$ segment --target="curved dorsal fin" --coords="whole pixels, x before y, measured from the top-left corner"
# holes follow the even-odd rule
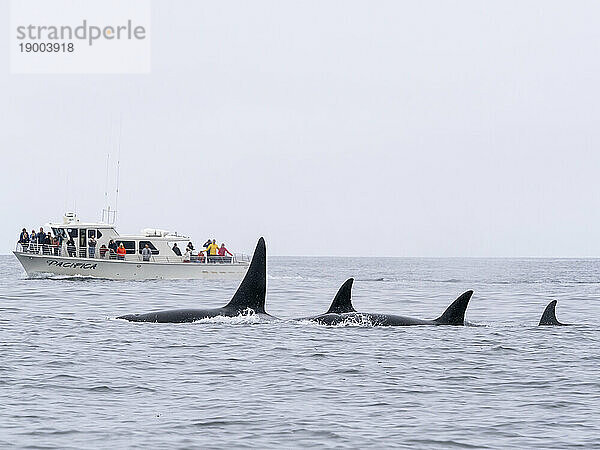
[[[468,290],[457,298],[445,311],[440,317],[433,321],[437,323],[443,325],[464,325],[464,318],[467,307],[470,300],[473,294],[473,290]]]
[[[557,321],[555,308],[556,308],[557,301],[553,299],[546,307],[540,319],[539,326],[544,325],[565,325]]]
[[[231,300],[226,306],[226,308],[236,308],[240,311],[251,309],[256,313],[265,313],[266,281],[266,247],[264,238],[262,236],[258,241],[253,257],[245,276]]]
[[[333,313],[340,314],[344,313],[355,312],[351,302],[351,292],[354,279],[350,278],[342,284],[334,298],[330,307],[327,313]]]

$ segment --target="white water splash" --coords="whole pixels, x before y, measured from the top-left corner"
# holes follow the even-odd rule
[[[365,315],[358,314],[347,318],[339,323],[331,325],[320,323],[316,321],[307,319],[303,320],[297,321],[298,324],[312,326],[316,326],[320,327],[324,326],[333,327],[373,327],[377,324],[373,322],[370,317]]]
[[[253,309],[247,308],[238,315],[236,316],[216,316],[214,317],[201,319],[194,322],[200,324],[200,323],[225,324],[235,325],[240,324],[248,324],[265,323],[270,322],[263,315],[257,314]]]

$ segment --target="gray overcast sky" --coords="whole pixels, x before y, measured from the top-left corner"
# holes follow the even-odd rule
[[[98,219],[104,203],[106,152],[114,160],[118,121],[122,117],[119,231],[135,232],[144,227],[158,227],[190,233],[198,243],[211,236],[239,251],[251,250],[258,235],[265,235],[271,254],[302,255],[482,256],[600,256],[600,200],[598,190],[600,111],[600,2],[594,1],[202,1],[154,1],[152,5],[152,73],[147,75],[10,75],[8,56],[8,1],[1,1],[0,146],[2,154],[0,253],[12,251],[20,229],[59,219],[75,203],[82,219]]]

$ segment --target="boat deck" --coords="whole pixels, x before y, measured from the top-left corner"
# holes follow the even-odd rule
[[[76,248],[69,248],[65,245],[60,246],[47,244],[34,244],[30,243],[25,245],[18,244],[15,253],[19,253],[25,255],[37,255],[49,257],[53,256],[80,259],[112,261],[149,262],[153,263],[172,264],[188,263],[201,264],[235,264],[248,265],[250,260],[248,255],[235,253],[233,256],[203,256],[191,255],[189,261],[185,260],[184,256],[172,255],[167,256],[161,255],[150,255],[148,259],[144,259],[142,255],[138,253],[129,253],[121,257],[109,249],[100,249],[96,247]]]

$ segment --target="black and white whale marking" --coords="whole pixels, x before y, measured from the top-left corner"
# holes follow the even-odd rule
[[[228,317],[233,317],[245,314],[249,312],[268,318],[273,317],[265,312],[266,282],[266,245],[262,236],[258,241],[252,260],[245,276],[230,302],[222,308],[208,309],[185,309],[154,312],[143,314],[131,314],[118,317],[132,322],[182,323],[221,316]]]
[[[553,299],[546,307],[542,315],[538,326],[564,326],[569,325],[559,322],[556,316],[556,310],[557,301]]]
[[[471,290],[467,291],[457,298],[445,311],[441,316],[433,320],[426,320],[395,315],[375,313],[367,313],[357,312],[354,308],[351,301],[351,292],[354,279],[352,277],[342,284],[335,297],[328,311],[322,315],[304,318],[297,320],[306,320],[325,325],[335,325],[343,323],[352,323],[367,324],[373,326],[401,326],[424,325],[465,325],[464,315],[470,299],[473,294]]]

